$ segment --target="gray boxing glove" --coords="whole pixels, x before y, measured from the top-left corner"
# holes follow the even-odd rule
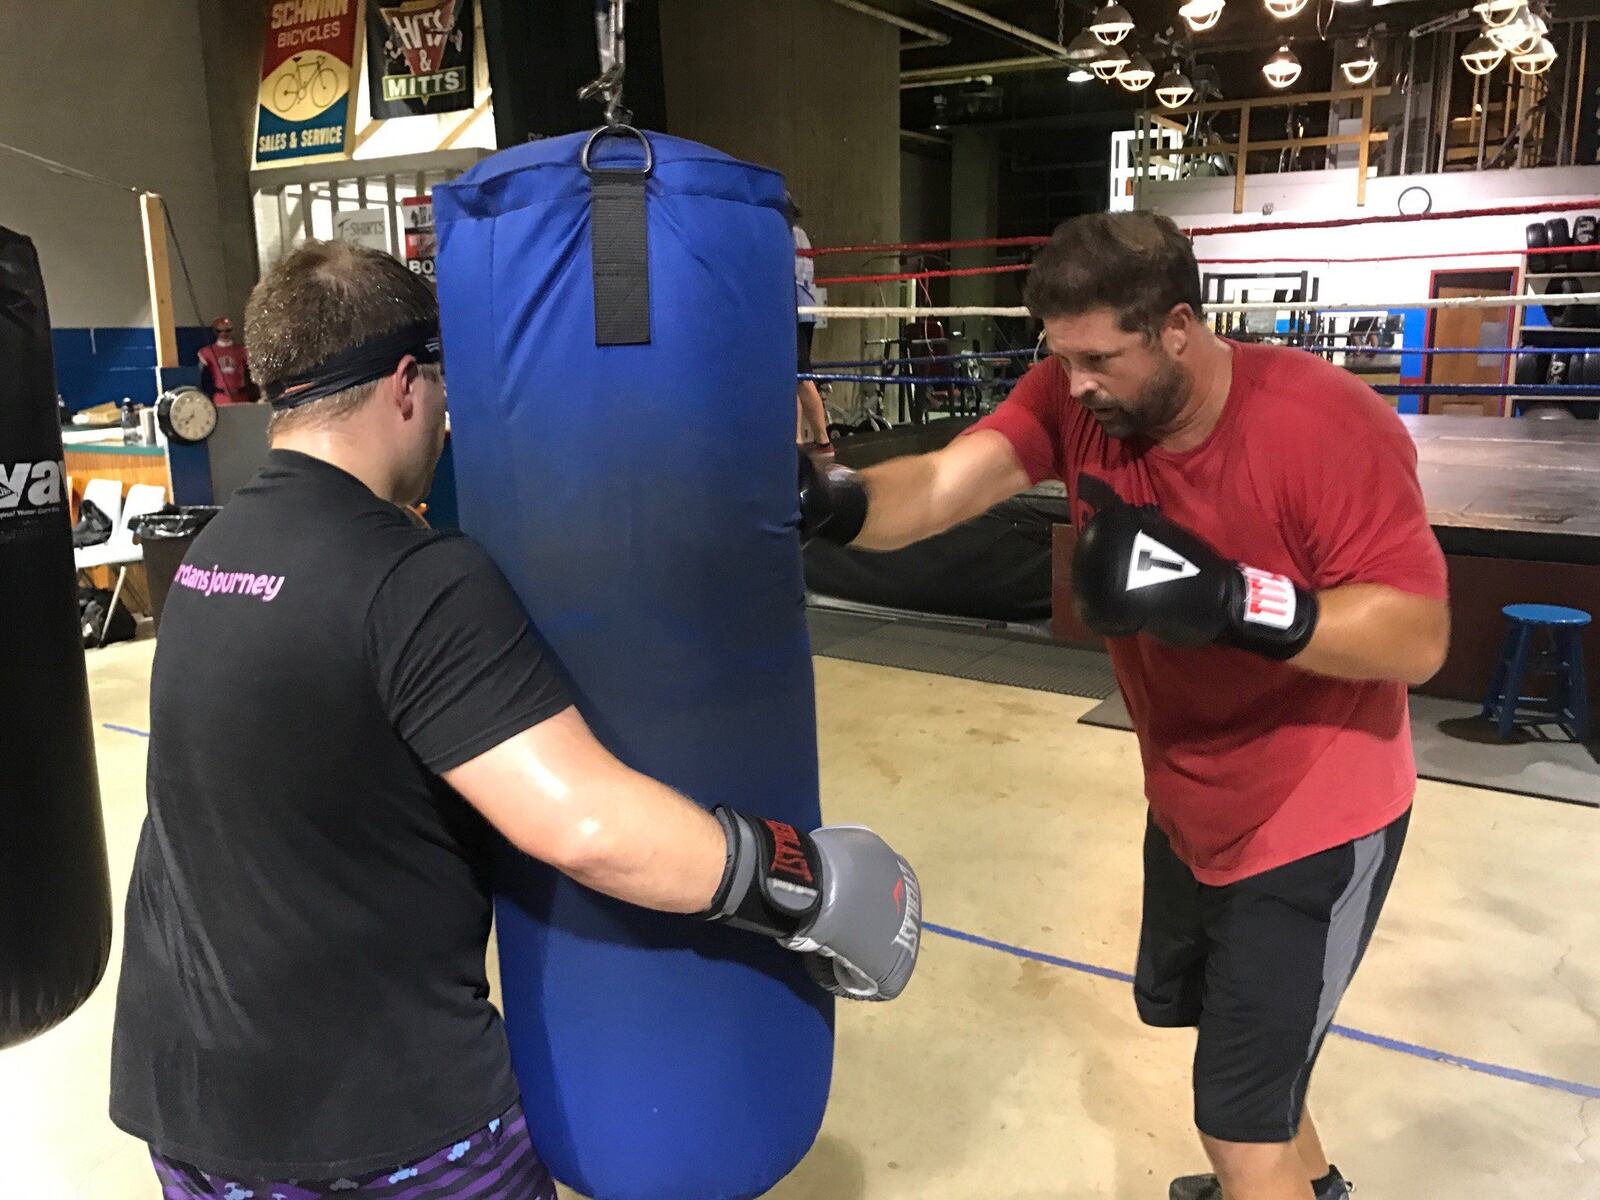
[[[917,962],[921,929],[920,889],[913,869],[881,837],[861,826],[827,826],[808,835],[783,822],[753,818],[721,806],[714,810],[728,841],[728,855],[721,885],[703,917],[776,938],[782,945],[805,955],[806,972],[822,987],[840,997],[868,1000],[892,1000],[905,989]]]

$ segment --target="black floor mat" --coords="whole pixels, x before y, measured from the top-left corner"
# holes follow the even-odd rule
[[[1480,717],[1478,704],[1413,695],[1410,700],[1413,741],[1419,776],[1427,779],[1600,807],[1600,763],[1595,750],[1564,739],[1565,735],[1548,727],[1515,730],[1511,741],[1497,742],[1492,726]],[[1120,695],[1114,695],[1080,718],[1080,723],[1107,728],[1132,730]]]
[[[1117,687],[1105,654],[1063,646],[1038,638],[985,630],[980,627],[879,617],[811,608],[808,613],[813,653],[822,656],[1095,699],[1111,695]]]

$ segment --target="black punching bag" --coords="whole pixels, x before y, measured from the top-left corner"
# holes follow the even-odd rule
[[[91,993],[106,969],[111,939],[110,885],[98,790],[86,673],[77,612],[76,585],[48,315],[37,257],[30,240],[0,226],[0,676],[5,679],[6,702],[0,713],[0,1049],[40,1033],[70,1015]]]

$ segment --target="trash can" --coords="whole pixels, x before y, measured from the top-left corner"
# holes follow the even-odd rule
[[[129,526],[138,544],[143,547],[152,617],[158,631],[164,603],[182,560],[199,531],[220,511],[220,506],[188,506],[168,505],[154,512],[134,519]]]

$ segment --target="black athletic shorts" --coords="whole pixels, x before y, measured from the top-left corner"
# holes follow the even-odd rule
[[[1406,834],[1409,810],[1390,825],[1370,835],[1224,886],[1202,885],[1172,851],[1165,835],[1151,821],[1146,831],[1144,907],[1134,991],[1140,1018],[1150,1026],[1198,1026],[1193,1076],[1196,1127],[1203,1133],[1225,1141],[1258,1143],[1290,1141],[1296,1135],[1311,1071],[1336,1009],[1365,951],[1389,888]]]
[[[797,326],[797,372],[803,374],[812,372],[812,345],[815,327],[815,323],[808,321],[798,321]]]

